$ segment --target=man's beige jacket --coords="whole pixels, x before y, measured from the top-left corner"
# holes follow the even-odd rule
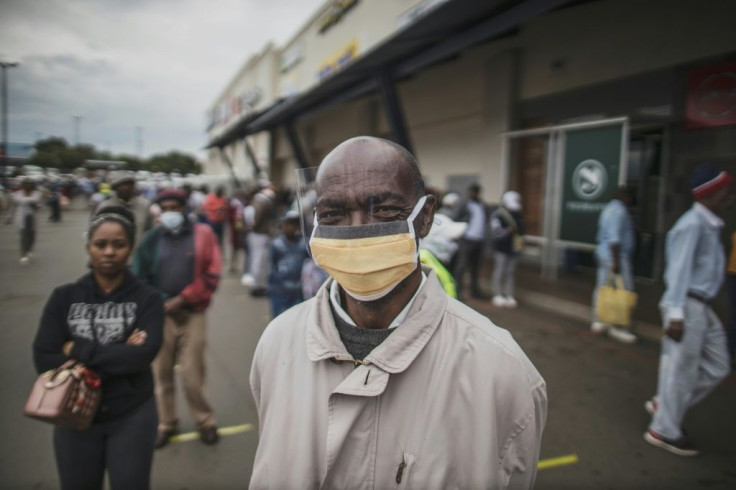
[[[446,296],[432,272],[403,323],[357,366],[340,341],[329,302],[330,280],[314,298],[291,309],[274,320],[263,333],[255,353],[250,380],[260,422],[259,438],[250,489],[297,489],[320,488],[341,489],[496,489],[533,487],[547,408],[546,387],[543,379],[508,332],[461,303]]]

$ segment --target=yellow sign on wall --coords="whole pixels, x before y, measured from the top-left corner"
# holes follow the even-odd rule
[[[356,59],[358,55],[358,44],[356,40],[352,40],[337,52],[328,58],[321,64],[317,74],[319,80],[323,80],[336,73],[342,69],[352,61]]]

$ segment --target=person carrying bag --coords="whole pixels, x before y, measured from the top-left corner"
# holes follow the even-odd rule
[[[596,302],[596,314],[598,319],[602,322],[622,328],[630,329],[633,309],[637,306],[637,293],[625,289],[623,279],[621,275],[610,272],[604,285],[598,288]]]
[[[76,360],[69,360],[56,369],[47,371],[39,376],[33,386],[24,410],[24,415],[39,420],[63,427],[79,430],[86,430],[91,424],[98,407],[101,395],[99,375]]]
[[[34,363],[39,376],[25,409],[25,414],[54,424],[53,443],[61,490],[102,490],[106,472],[112,490],[149,490],[155,437],[158,420],[153,392],[153,380],[150,365],[161,347],[164,312],[160,295],[129,272],[127,266],[135,241],[134,215],[124,207],[108,207],[93,216],[87,236],[90,271],[76,282],[57,287],[45,305],[33,346]]]

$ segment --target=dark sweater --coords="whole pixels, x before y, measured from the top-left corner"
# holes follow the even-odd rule
[[[162,342],[164,313],[160,295],[151,287],[142,282],[127,271],[123,283],[109,294],[103,293],[90,272],[75,282],[56,288],[46,304],[33,345],[33,353],[36,370],[40,373],[56,368],[70,358],[80,360],[102,377],[102,399],[94,422],[105,422],[118,419],[148,400],[153,394],[153,380],[150,365],[158,352]],[[126,340],[136,328],[147,333],[146,342],[140,346],[125,345]],[[68,358],[62,351],[64,343],[70,340],[74,342],[71,354]],[[94,323],[94,337],[90,327]]]
[[[395,329],[367,329],[351,325],[344,321],[331,307],[337,330],[341,340],[349,354],[356,360],[363,360],[370,352],[384,341]]]

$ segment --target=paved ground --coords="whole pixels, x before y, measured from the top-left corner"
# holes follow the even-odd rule
[[[654,391],[658,351],[656,343],[645,342],[628,347],[588,334],[585,323],[556,316],[528,306],[515,311],[493,309],[485,302],[472,304],[499,324],[510,330],[546,379],[550,401],[548,422],[542,450],[542,459],[565,464],[541,470],[536,484],[539,489],[710,488],[736,488],[736,416],[736,379],[732,375],[716,392],[690,413],[684,425],[703,450],[701,457],[683,460],[643,443],[642,434],[649,420],[641,404]],[[82,235],[86,216],[81,212],[71,212],[61,224],[42,223],[34,262],[24,269],[17,264],[17,231],[8,226],[0,230],[0,391],[4,400],[0,410],[0,489],[58,489],[52,452],[50,426],[21,417],[22,407],[34,377],[29,349],[45,299],[54,286],[76,279],[86,269]],[[232,427],[235,434],[223,437],[221,444],[211,449],[194,440],[176,443],[156,453],[153,481],[155,489],[233,489],[247,486],[257,439],[257,423],[248,385],[248,373],[254,347],[268,320],[267,302],[246,296],[235,275],[225,277],[209,315],[208,391],[222,427]],[[193,430],[192,420],[181,402],[183,431]]]

